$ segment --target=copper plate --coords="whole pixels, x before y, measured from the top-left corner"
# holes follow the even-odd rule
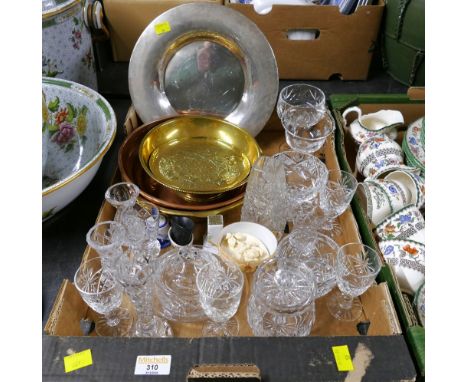
[[[140,163],[138,155],[139,146],[143,137],[154,127],[169,119],[162,119],[143,125],[131,132],[122,145],[119,151],[118,160],[118,165],[122,176],[122,180],[134,183],[140,187],[140,194],[142,198],[160,207],[168,209],[186,211],[208,211],[225,207],[242,200],[245,192],[245,186],[223,194],[222,198],[213,203],[193,204],[184,200],[174,191],[159,184],[146,174]]]

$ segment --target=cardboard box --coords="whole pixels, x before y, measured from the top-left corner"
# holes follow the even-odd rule
[[[342,381],[345,375],[337,370],[331,346],[348,345],[354,364],[354,371],[347,374],[352,380],[358,380],[365,373],[368,380],[391,381],[415,381],[416,372],[401,330],[386,281],[376,283],[360,297],[363,307],[363,315],[356,322],[338,322],[331,317],[326,307],[327,295],[316,301],[316,319],[310,336],[298,338],[272,337],[268,338],[254,337],[246,320],[246,305],[252,273],[247,280],[240,306],[236,315],[240,323],[240,336],[231,338],[200,338],[202,323],[172,324],[176,338],[109,338],[83,335],[79,324],[82,318],[94,318],[95,314],[82,300],[74,285],[68,280],[64,280],[44,329],[46,334],[43,341],[43,368],[48,376],[55,376],[59,381],[63,371],[60,358],[70,349],[77,351],[90,347],[96,358],[94,374],[91,367],[79,370],[80,376],[99,376],[100,381],[112,380],[117,375],[119,381],[132,381],[136,356],[148,354],[172,354],[172,373],[166,380],[181,381],[195,364],[255,364],[269,381]],[[279,121],[271,123],[256,137],[265,155],[271,155],[285,147],[284,133]],[[343,231],[335,237],[338,244],[361,240],[357,223],[350,208],[338,220]],[[339,168],[333,137],[329,137],[320,154],[329,169]],[[104,201],[96,221],[111,220],[115,213],[113,206]],[[365,321],[371,322],[366,335],[359,335],[358,326]],[[126,121],[127,129],[136,119],[136,114],[131,110]],[[82,259],[90,258],[98,255],[87,246]],[[239,219],[239,209],[230,217]]]
[[[269,13],[265,15],[257,14],[252,5],[232,3],[225,0],[225,5],[242,13],[257,24],[263,32],[271,45],[275,54],[278,66],[280,79],[300,79],[327,80],[334,76],[346,80],[363,80],[367,78],[372,56],[376,46],[383,12],[385,6],[383,0],[379,0],[377,5],[364,6],[357,9],[357,11],[349,15],[341,14],[337,6],[314,6],[274,5]],[[289,40],[288,32],[296,30],[318,30],[318,36],[313,40]]]
[[[222,4],[222,0],[134,0],[130,1],[126,0],[103,0],[103,5],[105,16],[105,22],[109,30],[114,61],[129,61],[135,44],[141,34],[149,23],[155,18],[166,11],[176,6],[187,3],[200,2],[205,2]]]
[[[423,116],[425,112],[424,97],[424,88],[410,88],[407,95],[401,94],[394,95],[384,94],[372,94],[358,95],[352,94],[334,95],[330,97],[334,117],[337,122],[336,137],[337,152],[341,168],[356,174],[359,180],[363,180],[355,167],[355,161],[358,148],[349,134],[344,131],[342,113],[349,106],[358,106],[362,109],[364,114],[384,109],[392,109],[401,111],[405,121],[409,123]],[[410,297],[401,292],[398,282],[391,268],[385,264],[380,273],[378,280],[387,282],[401,323],[403,327],[404,333],[416,362],[420,376],[425,377],[425,331],[418,321]],[[365,208],[356,196],[353,201],[352,206],[364,243],[379,251],[377,240],[372,231],[372,225],[366,214]],[[399,135],[397,141],[401,142],[403,131],[399,131]]]

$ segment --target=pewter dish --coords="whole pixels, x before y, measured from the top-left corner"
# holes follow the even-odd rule
[[[256,136],[266,124],[275,106],[278,89],[278,73],[276,61],[272,49],[264,35],[254,23],[238,12],[220,5],[201,3],[191,3],[175,7],[157,17],[146,28],[140,36],[133,50],[129,65],[129,88],[132,101],[138,115],[144,123],[163,118],[192,113],[215,115],[248,131],[252,136]]]

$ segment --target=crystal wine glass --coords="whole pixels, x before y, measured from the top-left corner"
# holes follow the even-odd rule
[[[167,322],[154,314],[153,309],[153,290],[152,279],[155,261],[159,254],[160,247],[152,249],[150,252],[139,249],[124,243],[124,256],[122,256],[116,268],[116,277],[125,289],[125,291],[134,305],[137,315],[135,326],[135,336],[140,337],[172,337],[172,330]]]
[[[371,286],[375,279],[381,268],[381,261],[378,253],[370,247],[360,243],[350,243],[341,247],[338,252],[337,259],[337,283],[339,290],[331,296],[327,303],[328,310],[336,319],[344,321],[354,321],[360,317],[362,310],[362,305],[357,297],[361,295]]]
[[[132,183],[128,182],[121,182],[113,185],[108,188],[105,193],[105,199],[113,206],[117,209],[114,220],[120,222],[124,224],[127,215],[134,215],[135,213],[133,210],[134,205],[135,205],[140,191],[138,186]]]
[[[306,206],[318,197],[318,195],[324,188],[328,178],[328,170],[325,164],[313,155],[300,153],[295,151],[284,151],[273,156],[281,161],[285,169],[287,188],[287,194],[284,208],[287,210],[287,219],[294,222],[299,216],[310,215],[310,209]]]
[[[313,272],[315,283],[315,297],[316,299],[329,293],[336,286],[336,258],[339,247],[337,243],[329,237],[321,233],[314,233],[309,230],[294,228],[292,232],[281,240],[275,252],[277,257],[293,260],[305,265]]]
[[[334,224],[334,220],[339,216],[345,212],[352,200],[358,185],[356,178],[350,173],[340,170],[328,170],[328,181],[319,194],[317,198],[303,205],[303,209],[309,211],[309,214],[296,215],[294,223],[295,226],[307,227],[313,231],[319,231],[327,234],[331,232],[335,227],[339,227],[339,225]]]
[[[104,316],[96,320],[96,333],[101,336],[128,336],[131,332],[133,322],[133,318],[127,309],[120,307],[122,302],[123,294],[123,288],[113,275],[107,270],[102,268],[100,257],[96,257],[86,261],[81,264],[75,274],[74,279],[75,286],[86,303],[96,312]]]
[[[244,282],[244,276],[238,265],[233,262],[217,257],[215,261],[207,264],[201,268],[196,277],[196,283],[200,298],[200,302],[206,315],[211,321],[206,322],[202,332],[203,336],[236,336],[239,332],[239,325],[237,320],[234,316],[238,309],[241,299]]]
[[[86,236],[86,240],[89,246],[95,250],[98,254],[100,256],[103,268],[111,272],[115,269],[115,265],[117,261],[122,254],[122,250],[121,248],[125,235],[125,228],[119,223],[115,221],[104,221],[94,225],[88,232]]]
[[[326,113],[325,96],[322,90],[314,86],[306,84],[295,84],[284,87],[280,92],[277,105],[277,113],[285,130],[286,141],[293,150],[306,153],[313,153],[319,150],[323,145],[326,139],[334,130],[334,122],[330,115]]]

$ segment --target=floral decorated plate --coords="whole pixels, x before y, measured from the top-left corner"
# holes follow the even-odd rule
[[[115,115],[110,105],[106,100],[93,90],[75,82],[59,79],[43,77],[42,82],[42,87],[45,97],[48,114],[46,123],[43,124],[43,129],[48,129],[47,152],[47,158],[44,168],[42,182],[43,208],[43,219],[48,218],[73,200],[89,183],[95,174],[104,155],[112,144],[116,131],[116,120]]]
[[[424,169],[425,165],[425,151],[423,142],[422,137],[422,132],[424,120],[424,117],[423,117],[410,124],[405,134],[405,137],[403,141],[403,149],[407,157],[407,162],[411,165]]]
[[[424,282],[417,292],[415,297],[414,300],[414,305],[416,309],[416,312],[420,321],[423,326],[425,326],[425,284]]]
[[[401,290],[409,294],[414,295],[425,280],[425,245],[411,240],[384,240],[379,243],[379,247],[387,263],[394,268]]]

